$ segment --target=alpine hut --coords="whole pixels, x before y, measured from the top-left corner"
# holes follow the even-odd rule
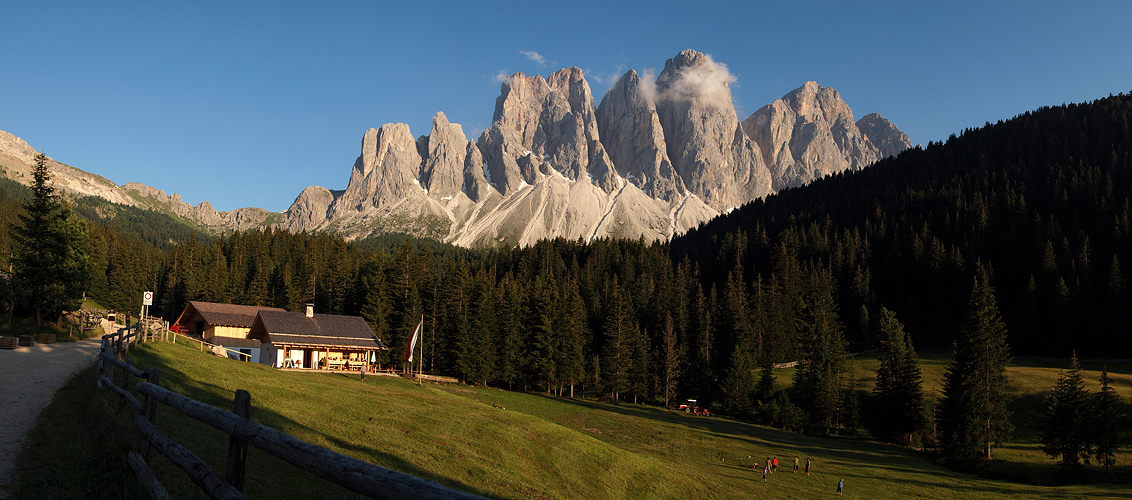
[[[280,308],[226,304],[196,301],[190,301],[173,325],[177,331],[186,335],[198,337],[206,342],[226,347],[233,351],[237,350],[246,355],[245,359],[255,362],[260,362],[260,341],[248,338],[248,334],[258,313],[262,311],[285,312]]]
[[[251,327],[249,338],[262,344],[260,362],[279,368],[353,369],[371,366],[376,360],[376,351],[387,349],[362,317],[325,314],[314,314],[313,305],[307,304],[306,312],[260,311]]]

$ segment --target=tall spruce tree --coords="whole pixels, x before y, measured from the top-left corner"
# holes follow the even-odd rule
[[[679,343],[673,317],[670,311],[665,311],[664,322],[662,331],[661,358],[661,368],[662,372],[661,381],[665,407],[669,406],[676,396],[676,384],[681,372],[681,360],[683,352]]]
[[[1092,431],[1090,437],[1097,462],[1105,467],[1106,474],[1110,472],[1110,467],[1116,464],[1115,454],[1120,448],[1120,425],[1122,417],[1119,407],[1118,397],[1112,385],[1112,379],[1105,368],[1100,376],[1101,390],[1094,397],[1093,409],[1089,424]]]
[[[953,346],[953,358],[946,371],[942,400],[939,406],[938,424],[941,444],[947,459],[960,462],[969,462],[981,458],[992,458],[992,446],[1008,436],[1012,429],[1008,416],[1006,388],[1007,384],[1006,367],[1011,358],[1006,340],[1007,330],[997,308],[989,273],[980,262],[977,267],[966,319]]]
[[[601,370],[600,375],[608,391],[612,393],[614,401],[619,401],[620,395],[629,389],[633,350],[633,340],[637,326],[628,302],[617,275],[614,275],[610,289],[611,296],[604,327],[605,342],[602,348],[600,362]]]
[[[570,278],[567,283],[563,302],[564,308],[560,317],[560,338],[561,344],[558,349],[559,359],[559,372],[562,383],[569,385],[570,397],[573,398],[575,385],[583,382],[585,378],[585,343],[588,336],[585,305],[581,296],[576,279]]]
[[[895,313],[882,306],[879,321],[879,363],[873,397],[875,404],[872,433],[878,440],[908,445],[913,435],[927,428],[920,366],[910,336],[896,317]]]
[[[834,286],[831,273],[825,269],[818,268],[812,271],[809,289],[806,294],[801,332],[803,359],[795,374],[794,383],[794,394],[799,406],[810,416],[811,429],[826,432],[837,426],[844,393],[844,358],[846,351],[845,341],[842,335],[842,327],[837,317],[837,307],[833,296]]]
[[[1056,459],[1063,470],[1069,472],[1081,470],[1082,462],[1088,465],[1091,449],[1088,422],[1091,406],[1088,391],[1085,387],[1080,365],[1074,352],[1071,361],[1069,371],[1060,371],[1057,383],[1046,399],[1041,411],[1040,430],[1041,450],[1049,456]]]
[[[16,243],[12,269],[24,293],[24,301],[29,309],[34,311],[37,324],[43,324],[43,313],[60,313],[65,307],[72,306],[83,290],[87,268],[86,233],[85,226],[60,199],[50,182],[46,156],[40,152],[35,158],[32,189],[32,198],[23,204],[24,211],[18,218],[20,223],[13,229],[13,239]]]

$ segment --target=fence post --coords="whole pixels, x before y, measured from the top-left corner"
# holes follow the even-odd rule
[[[99,355],[97,362],[97,372],[99,376],[102,376],[106,375],[106,370],[103,358]],[[101,340],[99,353],[105,353],[107,350],[107,340],[104,336]],[[101,377],[98,377],[96,385],[98,389],[102,389],[102,382]]]
[[[225,480],[239,491],[243,491],[247,450],[247,443],[231,435],[229,446],[225,476]],[[247,419],[250,415],[250,392],[240,389],[235,392],[233,413],[240,417]]]
[[[157,403],[155,398],[147,395],[144,406],[144,410],[145,418],[151,423],[155,424]],[[155,385],[159,385],[160,373],[158,367],[152,367],[148,370],[147,377],[147,381]],[[142,457],[148,462],[151,446],[148,440],[142,438]]]
[[[128,370],[122,369],[121,371],[122,375],[121,388],[128,392],[129,390],[129,380],[130,374]],[[132,365],[132,358],[127,354],[124,359],[125,363]],[[125,398],[119,398],[119,407],[121,408],[125,406],[126,402]]]

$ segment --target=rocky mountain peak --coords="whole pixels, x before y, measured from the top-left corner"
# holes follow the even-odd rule
[[[859,170],[883,157],[880,149],[858,127],[851,110],[837,91],[813,82],[807,83],[756,111],[743,122],[743,131],[759,145],[763,159],[771,172],[774,190],[803,185],[822,177],[846,170]],[[890,149],[899,149],[894,142]]]
[[[730,85],[736,81],[727,68],[707,54],[685,49],[668,60],[657,78],[628,70],[596,104],[583,71],[576,67],[563,68],[544,78],[516,73],[501,83],[491,125],[473,142],[442,111],[434,114],[429,134],[414,137],[405,123],[390,123],[365,131],[346,189],[338,191],[311,185],[298,195],[282,219],[257,208],[218,212],[206,201],[192,208],[177,195],[139,184],[122,186],[53,161],[48,164],[57,187],[65,193],[95,195],[120,203],[158,209],[219,232],[274,225],[293,231],[331,231],[353,238],[396,231],[466,246],[527,245],[544,238],[592,239],[602,237],[663,240],[690,229],[724,212],[782,189],[846,169],[857,169],[909,147],[907,137],[881,116],[872,113],[858,121],[837,91],[809,81],[740,122],[731,99]],[[34,149],[10,134],[0,132],[0,168],[5,176],[28,184]]]
[[[430,134],[423,140],[428,144],[424,149],[426,154],[421,172],[420,182],[432,197],[441,199],[453,197],[462,191],[464,182],[464,165],[467,153],[467,139],[460,125],[450,123],[443,112],[437,112],[433,118],[433,124]]]
[[[653,82],[644,82],[634,70],[629,70],[608,91],[597,110],[598,124],[602,142],[619,174],[638,186],[646,193],[654,197],[668,201],[673,201],[685,195],[685,187],[682,179],[677,175],[667,154],[667,146],[654,99]]]
[[[484,157],[488,180],[505,196],[514,193],[525,184],[534,185],[554,170],[573,182],[587,177],[608,192],[616,187],[616,172],[600,140],[596,118],[596,109],[590,88],[580,68],[572,67],[557,71],[544,81],[541,76],[527,77],[520,73],[513,75],[502,84],[492,125],[481,136],[477,144]]]
[[[674,169],[682,179],[687,189],[703,198],[708,205],[719,211],[725,211],[771,193],[770,176],[757,145],[742,132],[731,98],[729,83],[734,80],[725,65],[715,62],[710,56],[687,49],[668,60],[656,81],[656,108],[666,141],[668,156]]]
[[[856,125],[867,138],[879,149],[881,159],[896,155],[912,146],[907,135],[886,119],[876,113],[870,113],[857,121]]]

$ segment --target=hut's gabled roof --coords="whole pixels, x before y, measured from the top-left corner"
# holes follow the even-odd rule
[[[255,320],[257,314],[261,311],[271,311],[286,312],[279,308],[215,303],[196,301],[190,301],[181,315],[174,324],[180,324],[182,318],[192,318],[194,310],[206,324],[250,328]]]
[[[316,314],[312,318],[301,312],[272,311],[262,310],[257,316],[252,326],[250,336],[269,343],[278,344],[386,349],[363,318],[356,316],[348,316],[325,314]]]

